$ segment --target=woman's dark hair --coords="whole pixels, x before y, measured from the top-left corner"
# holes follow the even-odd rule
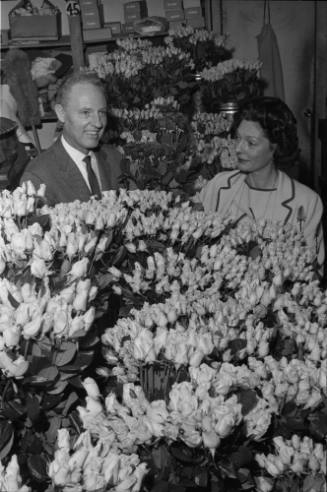
[[[238,111],[234,116],[231,133],[234,137],[237,129],[243,120],[252,121],[259,123],[271,143],[278,144],[274,156],[274,161],[276,165],[281,164],[293,163],[298,158],[300,151],[298,145],[298,140],[296,119],[289,107],[282,101],[276,97],[261,96],[263,97],[250,98],[240,102]]]
[[[65,78],[63,78],[62,82],[58,89],[56,96],[56,102],[64,106],[68,100],[71,89],[77,84],[84,83],[88,83],[100,88],[107,100],[106,94],[105,87],[103,82],[94,71],[79,70],[75,70],[68,73]]]

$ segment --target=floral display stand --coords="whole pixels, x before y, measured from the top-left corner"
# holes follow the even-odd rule
[[[104,192],[102,198],[85,203],[76,202],[48,207],[44,202],[44,186],[37,190],[29,183],[0,197],[0,492],[161,492],[165,491],[258,492],[326,492],[327,382],[327,291],[320,286],[313,264],[313,254],[298,231],[267,222],[241,224],[200,211],[194,194],[200,182],[192,171],[198,170],[203,181],[215,170],[233,163],[232,144],[228,134],[231,120],[220,113],[187,113],[178,92],[153,94],[136,104],[134,99],[124,107],[116,102],[111,113],[117,121],[117,133],[107,134],[108,139],[120,138],[125,154],[124,190]],[[131,41],[97,69],[105,73],[116,67],[110,82],[112,91],[127,80],[117,81],[117,67],[133,69],[145,54],[142,42]],[[184,47],[190,45],[191,30],[178,38]],[[211,42],[209,34],[203,34],[202,47]],[[169,51],[182,49],[168,40]],[[197,71],[209,69],[209,56],[205,66],[196,67]],[[185,86],[192,97],[193,83]],[[227,53],[220,44],[217,54]]]

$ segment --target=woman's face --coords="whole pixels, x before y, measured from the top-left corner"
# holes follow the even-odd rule
[[[241,171],[246,173],[257,172],[274,166],[273,159],[273,155],[276,148],[276,144],[272,144],[266,136],[260,124],[254,121],[242,120],[236,132],[236,150],[238,161],[238,169]]]

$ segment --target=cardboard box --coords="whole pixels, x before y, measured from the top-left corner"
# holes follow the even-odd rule
[[[125,23],[133,23],[134,21],[141,20],[142,18],[140,13],[138,12],[133,12],[124,15],[124,17]]]
[[[186,19],[186,23],[194,28],[204,28],[205,26],[205,20],[203,16],[193,16]]]
[[[170,10],[165,12],[166,19],[170,22],[171,21],[184,21],[185,18],[183,10]]]
[[[99,3],[98,0],[79,0],[79,4],[82,11],[85,8],[91,8],[89,7],[97,8],[99,7]]]
[[[61,14],[59,11],[57,14],[49,15],[33,15],[27,16],[13,15],[9,17],[10,33],[11,39],[41,38],[39,40],[58,40],[61,36]]]
[[[184,11],[186,20],[187,19],[193,17],[197,17],[202,16],[202,11],[201,7],[193,7],[189,8],[185,8]]]
[[[112,33],[110,27],[102,27],[104,28],[96,29],[83,29],[83,38],[85,42],[92,41],[104,41],[112,39]]]
[[[109,22],[105,24],[105,28],[107,26],[111,29],[112,35],[120,35],[122,31],[122,29],[121,22],[117,21],[115,22]]]
[[[100,17],[99,12],[89,11],[91,12],[83,12],[82,15],[82,25],[83,29],[97,29],[101,27]]]
[[[201,0],[183,0],[184,9],[186,8],[197,7],[201,7]]]
[[[135,33],[134,24],[135,23],[126,23],[124,24],[123,25],[123,32],[127,34]]]
[[[181,10],[183,9],[183,5],[182,0],[164,0],[164,9],[167,10]]]
[[[146,1],[140,0],[139,1],[135,1],[129,2],[124,4],[124,14],[125,20],[128,15],[130,15],[139,14],[139,18],[143,18],[148,16]]]

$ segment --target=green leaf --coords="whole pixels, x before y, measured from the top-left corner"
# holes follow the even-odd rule
[[[20,304],[10,292],[8,290],[8,299],[12,306],[16,309],[18,308]]]
[[[39,399],[35,396],[28,394],[26,398],[26,402],[27,414],[30,419],[32,422],[37,420],[39,416],[40,412],[40,410]]]
[[[25,413],[25,409],[23,405],[18,402],[14,401],[10,401],[8,402],[4,402],[2,403],[3,407],[1,411],[2,414],[8,419],[12,421],[16,421],[15,420],[20,418]]]
[[[92,351],[86,351],[77,353],[77,356],[73,364],[68,364],[64,366],[61,367],[60,370],[65,373],[75,373],[73,374],[79,373],[87,368],[91,363],[93,359],[94,353],[93,349]]]
[[[49,366],[49,367],[42,369],[38,374],[38,376],[42,378],[42,377],[49,381],[54,381],[57,377],[59,373],[57,368],[53,366]]]
[[[62,413],[65,417],[66,416],[70,409],[72,405],[78,401],[79,399],[78,395],[74,392],[71,392],[66,400],[64,409]]]
[[[61,380],[57,381],[55,387],[47,392],[48,394],[52,395],[56,395],[61,393],[64,391],[68,384],[68,382],[60,379]]]
[[[240,390],[236,392],[238,399],[239,403],[241,403],[242,407],[242,413],[243,415],[247,415],[256,405],[258,400],[257,395],[255,391],[250,389],[240,389]]]
[[[60,394],[49,394],[49,392],[46,394],[45,395],[42,401],[42,409],[45,411],[47,411],[55,407],[61,401],[62,397],[62,392],[64,388],[58,393]],[[67,385],[69,384],[67,383],[63,383]]]
[[[326,412],[315,412],[308,417],[309,423],[310,421],[309,427],[311,432],[315,438],[321,440],[325,439],[325,438],[327,434],[327,417]]]
[[[96,333],[94,331],[90,330],[79,342],[79,345],[80,349],[89,350],[87,349],[93,348],[98,344],[100,340]]]
[[[228,345],[231,350],[232,354],[234,354],[246,347],[247,343],[248,342],[244,339],[238,338],[231,340]]]
[[[252,463],[253,459],[253,455],[251,451],[248,447],[244,446],[240,446],[237,450],[237,451],[233,452],[230,457],[231,462],[235,465],[235,469],[243,468],[249,466],[251,462]]]
[[[40,455],[30,455],[27,460],[27,464],[30,471],[32,475],[36,480],[40,482],[46,483],[50,480],[47,474],[47,463],[45,459]]]
[[[60,350],[55,353],[54,358],[54,364],[57,366],[63,366],[71,362],[75,355],[77,350],[76,344],[72,342],[63,342],[60,347]]]
[[[50,425],[48,429],[45,433],[47,440],[51,442],[51,443],[55,443],[57,438],[57,433],[61,426],[61,417],[60,417],[56,415],[55,416],[49,419]]]
[[[326,489],[325,488],[326,479],[323,474],[319,474],[315,475],[307,475],[304,480],[303,485],[303,492],[322,492]]]
[[[12,424],[7,421],[0,421],[0,460],[4,459],[9,453],[12,447],[14,438],[14,430]]]

